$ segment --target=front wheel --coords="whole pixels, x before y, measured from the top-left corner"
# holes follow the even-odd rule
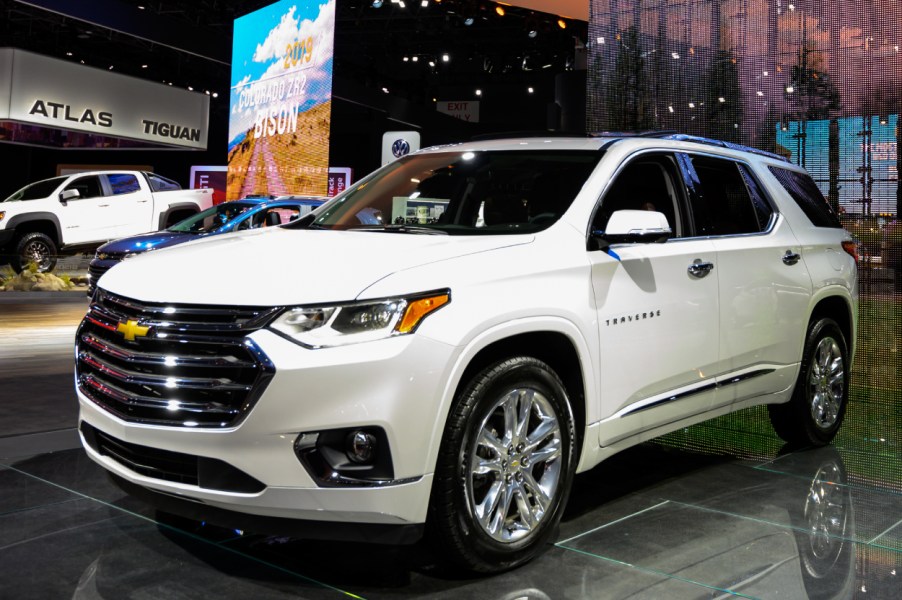
[[[429,531],[440,551],[453,563],[473,572],[488,573],[509,569],[528,561],[540,553],[555,531],[568,497],[574,469],[575,425],[565,389],[560,379],[548,365],[532,357],[515,357],[490,366],[472,379],[458,396],[450,414],[440,449],[430,502]]]
[[[842,332],[834,319],[821,318],[810,325],[805,344],[801,366],[791,400],[785,404],[768,406],[771,422],[778,435],[790,444],[822,446],[829,443],[835,436],[843,420],[847,405],[850,373],[847,345]]]
[[[29,264],[34,263],[37,267],[38,272],[51,272],[56,264],[58,251],[56,245],[50,237],[40,232],[33,232],[22,235],[17,242],[11,265],[18,274],[27,268]]]

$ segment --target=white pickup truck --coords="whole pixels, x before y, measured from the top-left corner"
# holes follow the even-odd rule
[[[52,271],[60,252],[70,254],[91,249],[109,240],[164,228],[213,205],[212,189],[182,190],[178,183],[154,173],[115,170],[86,172],[43,180],[26,186],[0,202],[0,253],[18,272],[34,261],[40,271]]]

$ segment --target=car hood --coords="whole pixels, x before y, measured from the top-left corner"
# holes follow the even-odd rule
[[[370,285],[398,271],[454,258],[532,242],[533,235],[483,236],[470,237],[365,231],[324,231],[275,229],[217,236],[129,259],[112,268],[99,280],[99,286],[119,295],[150,302],[250,305],[286,305],[355,300]]]
[[[150,232],[116,240],[107,243],[98,248],[98,253],[117,254],[135,254],[154,249],[159,249],[199,238],[197,234],[182,232],[165,231]]]

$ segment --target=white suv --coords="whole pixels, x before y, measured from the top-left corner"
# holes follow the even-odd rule
[[[856,246],[806,172],[779,157],[712,140],[662,134],[658,136],[506,139],[429,148],[379,169],[309,217],[282,227],[210,238],[126,260],[103,276],[77,337],[77,382],[84,449],[125,488],[166,510],[244,528],[331,538],[410,542],[426,533],[449,560],[471,571],[488,572],[514,567],[537,555],[553,535],[575,474],[632,445],[712,417],[766,402],[778,435],[795,444],[826,444],[834,437],[845,412],[857,324]]]

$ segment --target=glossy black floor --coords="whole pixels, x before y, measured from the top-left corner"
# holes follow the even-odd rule
[[[74,413],[68,323],[11,325],[10,315],[28,314],[35,306],[0,306],[0,598],[137,598],[479,598],[496,599],[581,598],[902,598],[902,461],[899,394],[864,375],[856,385],[844,428],[833,446],[786,451],[767,425],[766,410],[754,409],[696,426],[622,453],[578,478],[556,541],[537,561],[512,572],[489,578],[462,579],[434,567],[426,548],[399,549],[304,541],[217,529],[163,517],[118,490],[78,447],[73,423],[59,428],[60,416]],[[43,407],[28,418],[11,418],[28,406]],[[82,305],[59,306],[76,314]]]

